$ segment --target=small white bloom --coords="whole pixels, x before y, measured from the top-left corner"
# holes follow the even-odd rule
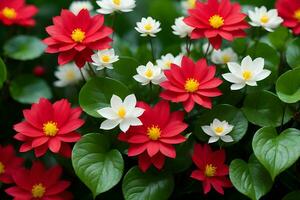
[[[119,56],[115,55],[115,53],[114,49],[107,49],[105,50],[98,51],[98,52],[91,56],[93,62],[92,64],[96,66],[97,66],[96,70],[101,70],[106,67],[106,68],[111,69],[113,69],[113,65],[111,65],[119,60]]]
[[[232,48],[227,48],[223,50],[213,50],[212,54],[211,55],[212,62],[216,64],[225,64],[229,62],[237,62],[238,58],[236,53],[234,52]]]
[[[134,79],[139,82],[143,85],[146,85],[150,83],[150,82],[156,85],[160,84],[163,80],[164,82],[164,76],[161,69],[157,66],[154,66],[153,63],[149,62],[148,62],[146,66],[142,65],[137,68],[137,72],[138,74],[133,76]]]
[[[270,32],[273,32],[273,29],[277,28],[283,21],[283,19],[282,18],[278,16],[278,13],[276,9],[272,9],[268,11],[267,11],[266,7],[263,6],[259,8],[257,7],[256,6],[254,11],[249,10],[251,11],[248,12],[249,17],[251,20],[251,22],[249,22],[252,26],[259,27],[261,26],[262,27],[266,30]]]
[[[181,2],[181,4],[185,11],[186,10],[187,12],[187,10],[192,9],[196,7],[196,1],[198,0],[185,0]]]
[[[202,51],[204,55],[207,51],[208,54],[212,52],[214,49],[211,44],[210,46],[210,43],[205,43],[204,45],[203,43],[202,50]]]
[[[128,130],[130,126],[138,126],[142,125],[142,123],[138,117],[139,117],[143,114],[144,110],[144,109],[137,107],[136,106],[137,101],[135,95],[131,94],[124,99],[124,101],[119,97],[115,95],[113,95],[110,101],[111,105],[111,107],[102,108],[102,109],[96,111],[100,114],[100,115],[107,119],[101,123],[100,129],[109,130],[114,128],[119,125],[120,129],[124,132]]]
[[[89,11],[93,10],[93,6],[91,2],[89,1],[75,1],[73,2],[72,2],[69,8],[69,10],[75,14],[76,15],[83,9],[87,9]]]
[[[224,79],[234,84],[231,85],[231,90],[237,90],[241,89],[247,85],[252,86],[257,86],[257,81],[261,81],[267,77],[271,74],[270,70],[263,69],[264,67],[264,59],[262,58],[256,58],[256,59],[252,61],[251,57],[247,56],[242,60],[241,65],[240,64],[231,62],[227,63],[230,73],[226,73],[222,75]]]
[[[80,69],[73,63],[68,63],[68,64],[60,66],[57,67],[57,69],[54,74],[59,80],[55,81],[54,84],[57,87],[65,87],[65,86],[77,84],[78,82],[82,80],[82,76],[80,72]],[[81,68],[83,74],[86,79],[88,78],[88,75],[86,70],[84,69],[86,68]]]
[[[162,56],[161,57],[161,58],[156,61],[158,67],[159,67],[163,70],[170,69],[171,65],[171,64],[175,64],[180,66],[182,58],[182,56],[180,53],[179,55],[175,57],[170,53],[167,54]]]
[[[201,127],[204,132],[208,135],[211,136],[208,142],[208,143],[212,143],[216,142],[220,139],[225,142],[231,142],[235,141],[233,139],[228,133],[230,133],[234,127],[235,126],[230,125],[227,121],[221,121],[218,119],[214,119],[210,126],[206,125]]]
[[[173,32],[173,34],[177,35],[181,38],[183,38],[189,36],[190,36],[190,35],[194,28],[189,26],[183,21],[184,19],[184,17],[180,17],[175,19],[175,25],[172,26]]]
[[[97,10],[98,13],[105,14],[110,14],[116,12],[129,12],[133,11],[133,10],[136,6],[136,1],[134,0],[100,0],[95,2],[100,6],[100,9]]]
[[[142,37],[150,36],[152,37],[156,37],[156,34],[161,31],[160,24],[160,22],[155,20],[151,17],[146,17],[148,18],[141,18],[143,19],[139,22],[137,22],[135,29],[140,33]]]

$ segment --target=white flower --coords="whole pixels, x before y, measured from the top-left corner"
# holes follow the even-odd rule
[[[190,35],[194,28],[189,26],[183,21],[184,17],[180,17],[175,19],[175,25],[172,26],[173,32],[173,34],[177,35],[181,38],[183,38],[189,36],[190,36]]]
[[[259,8],[257,7],[256,6],[254,11],[249,10],[251,11],[248,12],[249,17],[251,20],[251,22],[249,22],[252,26],[259,27],[261,26],[262,27],[268,31],[273,33],[273,29],[277,28],[283,21],[283,19],[282,18],[278,16],[278,13],[276,9],[272,9],[268,11],[267,11],[266,7],[263,6]]]
[[[214,119],[210,126],[203,126],[201,127],[204,132],[208,135],[211,136],[208,142],[209,143],[213,143],[219,140],[220,139],[225,142],[232,142],[234,141],[232,137],[230,135],[226,135],[231,132],[234,127],[235,126],[230,125],[227,121],[221,121],[218,119]]]
[[[65,86],[77,84],[78,82],[82,80],[82,76],[80,72],[80,69],[73,63],[68,63],[68,64],[60,66],[57,67],[57,69],[54,74],[59,80],[55,81],[54,84],[57,87],[65,87]],[[85,78],[88,78],[88,75],[86,70],[84,69],[86,68],[81,68],[83,74]]]
[[[91,2],[89,1],[75,1],[73,2],[72,2],[69,8],[69,10],[75,14],[76,15],[83,9],[87,9],[89,11],[93,10],[93,6]]]
[[[214,50],[212,46],[212,45],[209,44],[211,43],[205,43],[204,45],[203,43],[202,50],[204,55],[207,51],[208,54],[212,52]]]
[[[106,67],[106,68],[111,69],[113,69],[113,65],[111,65],[119,60],[119,56],[115,55],[115,53],[114,49],[107,49],[105,50],[98,51],[98,52],[91,56],[93,62],[92,64],[96,66],[97,66],[96,70],[101,70]]]
[[[236,62],[238,59],[237,54],[231,49],[233,48],[227,48],[223,50],[214,50],[211,55],[212,62],[216,64],[225,64],[229,62]]]
[[[161,57],[161,58],[156,61],[158,67],[159,67],[163,70],[170,69],[172,63],[180,66],[181,64],[182,56],[180,53],[179,55],[175,57],[170,53],[167,54],[162,56]]]
[[[160,22],[155,20],[151,17],[147,17],[149,18],[142,18],[141,22],[137,22],[135,29],[140,33],[141,33],[141,36],[145,37],[147,36],[156,37],[156,34],[161,31],[160,24]]]
[[[110,101],[111,105],[111,107],[102,108],[102,109],[96,111],[100,114],[100,115],[107,119],[101,123],[100,129],[109,130],[114,128],[119,125],[120,129],[124,132],[128,130],[130,126],[138,126],[142,125],[142,123],[138,117],[139,117],[143,114],[144,110],[144,109],[135,106],[137,102],[134,94],[131,94],[125,98],[123,103],[121,98],[115,95],[113,95]]]
[[[149,62],[148,62],[146,66],[142,65],[137,68],[137,72],[138,74],[133,76],[134,79],[139,82],[143,85],[146,85],[150,83],[150,82],[157,85],[164,81],[164,76],[162,72],[161,68],[158,67],[153,65],[153,63]]]
[[[192,9],[196,7],[196,1],[198,0],[185,0],[181,2],[182,7],[186,10]]]
[[[257,81],[261,81],[267,77],[271,74],[270,70],[263,69],[264,67],[264,59],[262,58],[256,58],[256,59],[252,61],[251,57],[247,56],[242,60],[241,65],[240,64],[231,62],[227,63],[229,70],[232,73],[226,73],[222,75],[224,79],[234,84],[231,85],[231,90],[237,90],[241,89],[247,85],[252,86],[257,86]]]
[[[95,2],[100,6],[100,9],[97,10],[98,13],[105,14],[109,14],[113,13],[117,11],[124,12],[129,12],[133,11],[133,10],[136,6],[136,1],[134,0],[100,0]]]

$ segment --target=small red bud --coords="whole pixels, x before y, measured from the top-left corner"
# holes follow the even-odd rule
[[[33,70],[33,74],[36,76],[43,76],[44,75],[46,71],[45,68],[39,65],[37,66],[35,66]]]

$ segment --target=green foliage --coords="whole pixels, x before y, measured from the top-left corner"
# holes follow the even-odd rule
[[[295,39],[290,41],[287,45],[286,55],[287,63],[288,63],[290,67],[295,68],[300,67],[300,58],[299,60],[300,54],[300,40],[299,38],[295,38]]]
[[[7,72],[6,67],[2,59],[0,57],[0,89],[1,89],[3,84],[5,81],[7,77]]]

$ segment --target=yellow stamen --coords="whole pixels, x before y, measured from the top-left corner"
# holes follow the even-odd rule
[[[231,61],[231,56],[230,56],[226,54],[224,55],[223,55],[222,59],[224,63],[227,63]]]
[[[51,136],[49,137],[55,136],[58,132],[59,130],[56,122],[50,121],[49,121],[43,124],[43,131],[46,136]]]
[[[300,23],[300,9],[297,9],[294,14],[295,19],[297,19]]]
[[[2,11],[3,16],[9,19],[15,19],[17,15],[16,11],[15,10],[15,9],[7,7],[5,7]]]
[[[219,15],[213,15],[213,16],[209,18],[209,22],[212,27],[216,29],[217,29],[224,25],[224,21],[223,17],[222,17]]]
[[[198,90],[200,84],[199,83],[196,79],[190,78],[186,80],[185,85],[184,87],[187,92],[191,92],[192,93]]]
[[[120,6],[121,2],[121,0],[113,0],[113,3],[118,6]]]
[[[210,177],[215,176],[217,167],[216,167],[211,164],[207,164],[205,168],[205,173],[204,171],[205,176]]]
[[[149,23],[147,23],[144,27],[146,31],[151,31],[153,28],[151,24]]]
[[[196,7],[196,0],[187,0],[187,4],[189,9],[192,9]]]
[[[46,189],[43,185],[43,184],[40,183],[38,184],[33,185],[31,192],[32,192],[32,197],[35,198],[42,198],[44,195],[46,191]]]
[[[74,80],[76,76],[74,71],[72,70],[68,70],[65,74],[65,78],[70,81]]]
[[[160,137],[161,133],[161,129],[156,125],[152,125],[152,126],[147,128],[147,133],[148,137],[152,140],[158,140]]]
[[[245,70],[242,75],[245,81],[246,80],[247,81],[251,79],[252,77],[252,72],[247,70]]]
[[[145,75],[147,78],[151,78],[153,75],[153,71],[151,69],[147,69],[145,73]]]
[[[216,127],[214,130],[217,135],[221,135],[223,133],[224,129],[223,127]]]
[[[120,118],[124,118],[126,114],[126,109],[124,107],[120,107],[118,111],[118,115]]]
[[[5,173],[5,167],[3,163],[1,161],[0,164],[0,175],[4,173]]]
[[[81,41],[82,43],[85,38],[85,32],[80,29],[81,28],[77,28],[73,30],[71,36],[71,37],[74,41],[80,43]]]
[[[269,21],[269,17],[267,15],[263,15],[260,19],[261,23],[267,23]]]
[[[108,55],[102,55],[102,58],[101,58],[103,62],[108,63],[110,60],[110,56]]]
[[[168,61],[164,64],[169,68],[170,68],[172,63],[173,62]]]

